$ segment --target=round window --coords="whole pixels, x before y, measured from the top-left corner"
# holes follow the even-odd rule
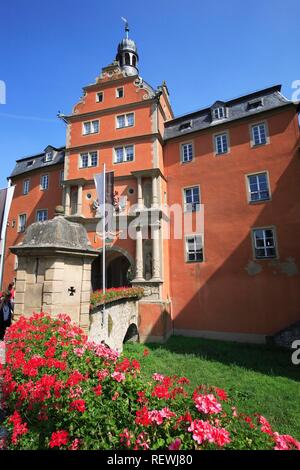
[[[92,197],[91,193],[88,193],[86,196],[86,197],[89,201]]]
[[[135,194],[134,193],[134,188],[129,188],[128,190],[128,194],[131,195]]]

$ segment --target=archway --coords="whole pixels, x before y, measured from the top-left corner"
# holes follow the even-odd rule
[[[128,328],[126,334],[124,338],[123,343],[124,344],[127,342],[139,342],[139,334],[138,329],[136,325],[132,323]]]
[[[119,248],[106,248],[106,288],[129,286],[131,285],[131,279],[134,267],[132,258],[126,251]],[[93,291],[103,288],[102,281],[102,254],[100,251],[98,258],[95,259],[92,264],[92,287]]]

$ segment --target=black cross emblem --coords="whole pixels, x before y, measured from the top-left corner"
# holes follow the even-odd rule
[[[68,291],[70,294],[68,295],[73,296],[74,296],[75,292],[76,294],[76,290],[73,286],[69,288]]]

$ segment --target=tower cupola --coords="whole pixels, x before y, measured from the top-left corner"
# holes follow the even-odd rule
[[[125,33],[126,37],[119,43],[116,58],[122,70],[125,71],[126,75],[138,75],[139,71],[138,70],[138,57],[137,48],[135,42],[129,38],[129,28],[127,19],[122,18],[125,22]]]

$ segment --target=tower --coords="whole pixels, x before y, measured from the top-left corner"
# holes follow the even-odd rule
[[[121,68],[127,76],[131,76],[138,75],[139,71],[138,70],[138,56],[136,44],[133,40],[129,38],[129,28],[127,20],[124,19],[125,23],[125,33],[126,37],[119,43],[116,58],[116,60]]]

